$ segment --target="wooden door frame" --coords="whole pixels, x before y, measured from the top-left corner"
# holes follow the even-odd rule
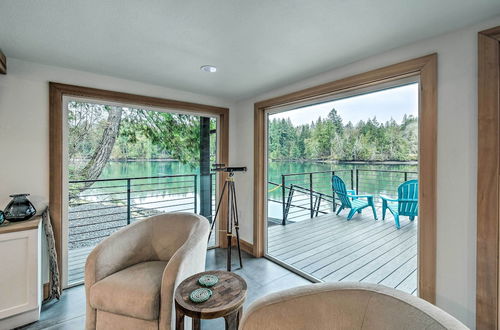
[[[500,26],[478,33],[478,151],[477,184],[477,229],[476,276],[476,329],[499,329],[499,301],[500,297],[499,290],[499,257],[500,187],[499,171],[500,161],[500,58]]]
[[[49,139],[50,143],[49,158],[50,177],[49,182],[49,204],[51,221],[54,231],[56,251],[58,255],[59,271],[62,275],[63,213],[63,188],[64,154],[63,145],[64,137],[63,122],[64,118],[63,113],[64,102],[63,97],[67,96],[114,102],[133,105],[191,112],[195,114],[204,114],[215,115],[219,117],[220,130],[218,142],[219,162],[228,163],[229,141],[229,109],[227,108],[194,103],[154,97],[119,92],[64,84],[49,81],[49,120],[50,134]],[[219,175],[218,183],[221,188],[225,180],[226,174]],[[225,228],[225,221],[220,221],[219,226],[218,237]],[[226,207],[227,201],[223,200],[221,207],[221,214],[226,214]],[[225,240],[217,239],[221,246],[225,247]]]
[[[349,91],[372,86],[412,76],[420,76],[419,142],[419,232],[419,242],[418,246],[419,264],[418,270],[419,286],[419,296],[430,302],[435,304],[436,262],[436,200],[437,146],[437,54],[432,54],[371,71],[270,99],[255,103],[254,108],[254,229],[253,239],[255,256],[259,257],[264,255],[265,247],[264,237],[266,228],[265,223],[265,200],[266,196],[265,171],[266,166],[265,151],[265,113],[267,109],[316,99]]]

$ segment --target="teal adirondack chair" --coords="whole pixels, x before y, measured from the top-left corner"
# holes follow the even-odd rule
[[[401,184],[398,188],[398,199],[393,199],[386,196],[380,196],[382,200],[382,212],[383,218],[384,220],[387,208],[393,215],[395,220],[395,224],[398,229],[400,228],[399,215],[408,216],[412,222],[418,214],[418,180],[410,180]]]
[[[334,193],[337,195],[341,202],[341,205],[338,210],[336,214],[338,215],[343,209],[351,209],[346,219],[350,221],[356,212],[361,213],[362,209],[371,206],[375,220],[377,219],[377,217],[373,201],[373,195],[355,195],[353,190],[347,190],[345,184],[341,178],[335,175],[332,178],[332,185]]]

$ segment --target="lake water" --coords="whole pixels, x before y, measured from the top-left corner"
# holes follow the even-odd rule
[[[309,161],[307,162],[269,162],[268,167],[268,175],[270,183],[268,187],[269,207],[269,216],[275,218],[281,218],[282,210],[283,191],[277,185],[282,183],[285,174],[285,186],[289,187],[291,184],[308,189],[312,183],[313,190],[328,195],[332,195],[331,184],[331,179],[333,172],[342,178],[348,188],[357,189],[359,194],[369,194],[374,195],[375,202],[380,204],[380,194],[395,196],[399,185],[406,180],[417,178],[417,165],[403,164],[362,164],[344,163],[340,164],[322,163]],[[100,179],[144,177],[185,174],[199,174],[199,167],[175,161],[132,161],[130,162],[110,162],[103,171]],[[165,199],[165,195],[156,196],[153,200],[149,193],[133,195],[139,198],[138,203],[153,207],[157,205],[157,200]],[[308,206],[308,199],[306,194],[295,193],[294,200],[302,200],[304,205]],[[193,197],[194,189],[186,191],[177,191],[180,195]],[[321,210],[332,211],[330,206],[324,205]],[[296,221],[305,218],[298,213]],[[185,185],[187,183],[179,183],[173,187]],[[288,197],[289,191],[285,191],[285,197]],[[313,175],[300,173],[309,173],[314,171]],[[199,192],[199,178],[197,190]],[[192,181],[188,181],[192,188]],[[170,209],[172,204],[168,203]]]
[[[105,168],[100,178],[102,179],[155,176],[182,174],[199,174],[199,167],[186,164],[176,161],[141,161],[119,162],[111,161]],[[304,162],[269,162],[269,181],[280,183],[282,174],[325,171],[358,169],[367,170],[416,171],[417,171],[417,165],[397,164],[332,164],[308,161]]]

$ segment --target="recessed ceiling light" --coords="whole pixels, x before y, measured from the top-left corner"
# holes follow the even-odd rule
[[[204,65],[200,67],[200,71],[201,70],[205,72],[208,72],[213,73],[217,71],[217,68],[215,66],[209,65]]]

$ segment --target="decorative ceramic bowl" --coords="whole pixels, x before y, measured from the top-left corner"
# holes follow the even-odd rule
[[[208,274],[209,275],[204,275],[199,278],[198,283],[202,286],[207,287],[211,287],[218,283],[219,279],[216,275],[212,275]]]
[[[210,289],[206,288],[198,288],[191,292],[190,296],[189,297],[191,301],[197,303],[201,303],[206,301],[212,296],[212,292]]]
[[[13,199],[7,206],[4,211],[4,215],[5,219],[11,222],[21,221],[30,219],[34,215],[37,213],[33,205],[27,198],[28,194],[16,194],[14,195],[10,195]]]

